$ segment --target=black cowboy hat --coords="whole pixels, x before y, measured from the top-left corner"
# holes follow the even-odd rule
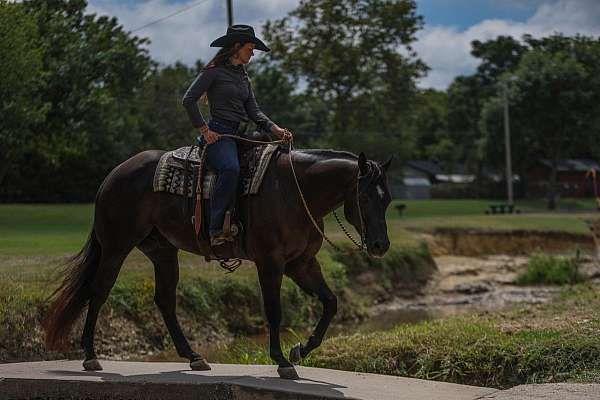
[[[210,44],[210,47],[227,47],[236,43],[241,43],[243,44],[249,42],[255,43],[255,49],[267,52],[271,51],[262,41],[255,36],[254,29],[248,25],[243,25],[232,25],[228,27],[226,35],[219,37]]]

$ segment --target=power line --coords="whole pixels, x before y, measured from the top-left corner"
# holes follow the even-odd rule
[[[184,8],[170,14],[166,16],[160,18],[154,21],[150,22],[132,30],[131,33],[133,33],[140,30],[163,21],[167,19],[187,11],[204,3],[208,1],[209,0],[201,0]]]

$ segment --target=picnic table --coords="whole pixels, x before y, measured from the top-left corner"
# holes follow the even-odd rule
[[[492,204],[490,205],[489,206],[489,210],[486,210],[486,214],[507,214],[520,213],[520,210],[516,209],[514,205],[510,204]]]

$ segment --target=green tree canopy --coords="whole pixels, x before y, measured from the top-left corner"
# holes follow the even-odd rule
[[[86,2],[82,0],[28,0],[19,5],[34,20],[45,50],[42,56],[43,81],[35,93],[49,105],[46,116],[31,127],[33,138],[25,155],[27,168],[10,170],[9,174],[14,182],[30,182],[23,197],[31,199],[37,198],[78,200],[91,198],[101,180],[114,165],[138,149],[140,139],[139,122],[142,117],[135,99],[153,63],[143,47],[147,40],[133,37],[120,26],[115,18],[85,14]]]
[[[283,70],[271,57],[271,52],[257,61],[249,64],[248,70],[256,97],[262,111],[277,124],[293,131],[295,135],[294,142],[301,145],[312,145],[319,142],[325,133],[329,110],[325,102],[319,97],[309,93],[297,91],[298,83],[294,76]]]
[[[515,71],[503,76],[504,81],[510,81],[510,112],[512,132],[511,136],[513,153],[518,169],[522,173],[538,158],[546,158],[552,162],[552,172],[548,188],[549,209],[555,207],[557,162],[561,159],[587,155],[592,156],[594,149],[598,149],[597,139],[599,130],[598,119],[600,105],[598,101],[600,64],[591,60],[600,60],[600,41],[582,37],[568,38],[561,35],[555,35],[538,41],[529,40],[533,48],[524,54]],[[505,154],[500,150],[503,143],[502,100],[500,94],[487,100],[482,114],[481,125],[486,134],[485,141],[487,154],[492,162]],[[577,54],[586,54],[581,59]],[[577,52],[583,47],[585,51]]]
[[[498,80],[504,74],[515,69],[524,53],[528,50],[528,45],[510,36],[498,36],[497,38],[483,42],[477,40],[472,42],[471,54],[481,60],[476,72],[469,76],[459,76],[452,82],[447,91],[448,95],[448,126],[449,138],[455,145],[454,161],[462,162],[473,172],[481,171],[482,165],[482,139],[484,135],[480,128],[479,122],[484,104],[488,99],[497,95],[498,91]]]
[[[0,100],[0,156],[0,185],[6,173],[10,162],[24,152],[32,136],[31,128],[37,122],[43,120],[46,112],[46,106],[39,90],[43,79],[42,70],[42,61],[44,50],[34,18],[27,14],[22,5],[0,0]]]
[[[188,116],[181,104],[182,99],[185,92],[203,66],[202,62],[198,61],[195,67],[189,67],[181,63],[175,64],[153,69],[152,73],[144,80],[143,87],[139,94],[138,102],[142,117],[140,121],[141,142],[142,148],[151,148],[167,150],[187,145],[194,142],[195,138],[198,134],[191,124]],[[201,111],[207,116],[207,105],[200,103]]]
[[[323,100],[329,106],[328,131],[334,135],[334,144],[351,149],[370,148],[372,152],[387,153],[393,149],[402,148],[402,132],[407,123],[407,116],[416,93],[415,80],[423,75],[427,68],[411,47],[417,31],[422,28],[423,20],[416,12],[415,0],[302,0],[297,8],[281,20],[267,22],[263,29],[265,37],[272,47],[274,60],[284,69],[305,83],[307,93]]]

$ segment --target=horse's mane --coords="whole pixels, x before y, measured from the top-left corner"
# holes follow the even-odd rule
[[[357,160],[358,156],[352,152],[346,151],[337,150],[329,149],[302,149],[297,151],[304,153],[306,153],[310,155],[317,156],[324,158],[339,158],[344,159]]]

